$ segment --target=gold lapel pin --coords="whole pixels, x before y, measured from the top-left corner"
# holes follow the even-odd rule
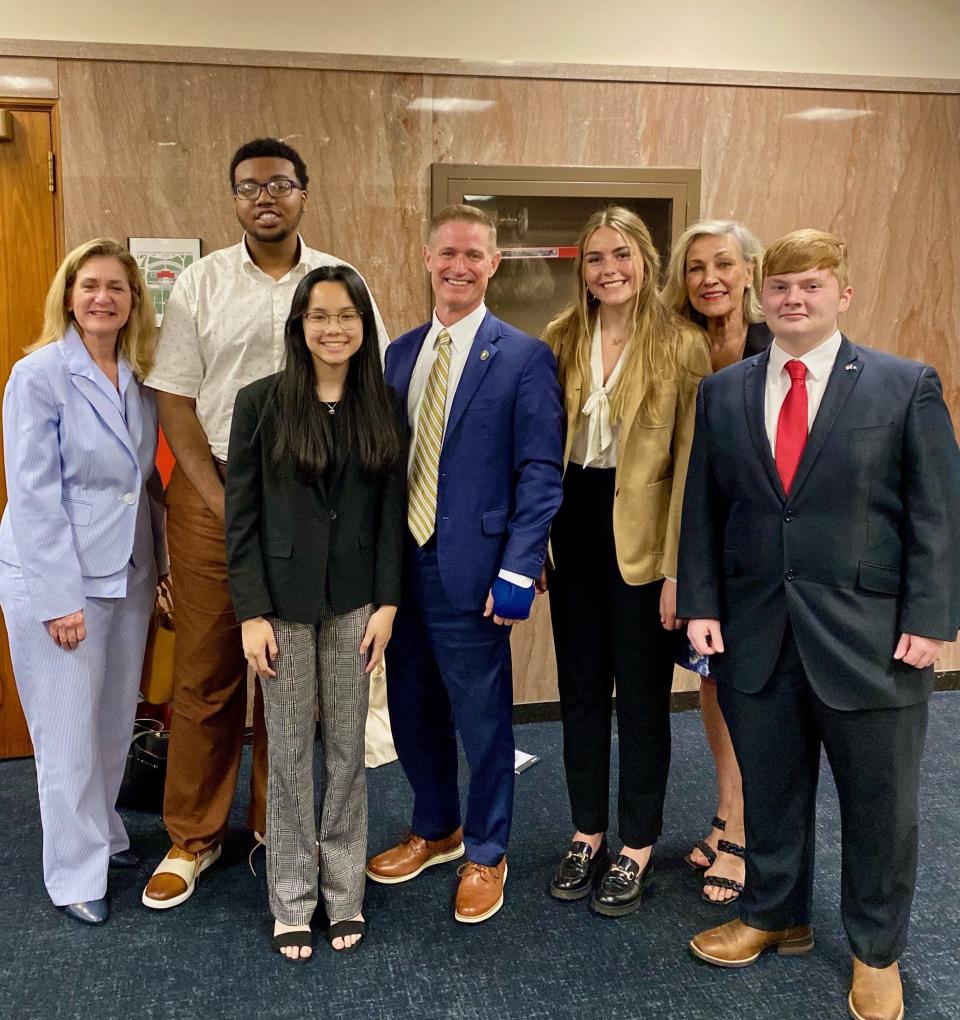
[[[485,349],[480,353],[480,360],[483,361],[487,360],[489,357],[489,351]]]

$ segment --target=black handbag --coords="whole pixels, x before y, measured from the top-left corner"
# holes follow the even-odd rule
[[[117,806],[147,812],[158,812],[162,810],[166,774],[169,733],[157,719],[137,718],[134,724],[134,731],[127,757],[126,767],[117,800]]]

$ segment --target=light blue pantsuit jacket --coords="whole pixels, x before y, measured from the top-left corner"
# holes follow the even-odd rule
[[[145,643],[158,572],[167,573],[161,488],[155,470],[157,419],[152,396],[138,384],[125,360],[119,360],[119,392],[92,360],[75,328],[61,339],[26,356],[14,366],[3,398],[3,433],[8,501],[0,526],[0,601],[6,621],[16,681],[34,746],[44,840],[44,880],[54,904],[61,905],[105,896],[109,855],[130,845],[115,805],[131,737]],[[44,622],[83,609],[88,636],[74,651],[64,650],[52,641]]]

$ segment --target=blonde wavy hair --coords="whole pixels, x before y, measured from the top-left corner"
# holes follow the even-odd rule
[[[689,293],[686,282],[686,262],[689,249],[695,241],[704,236],[731,237],[745,263],[752,261],[752,278],[743,295],[743,314],[745,323],[757,323],[764,320],[760,301],[763,248],[756,236],[739,221],[714,219],[696,222],[681,234],[673,244],[662,295],[665,304],[674,312],[700,326],[705,326],[707,318],[695,310],[689,300]]]
[[[595,231],[606,226],[619,233],[631,252],[637,279],[641,280],[633,306],[629,345],[623,355],[624,367],[610,398],[612,422],[623,418],[628,395],[640,390],[639,410],[650,414],[652,396],[657,380],[673,377],[679,368],[679,343],[681,323],[662,302],[659,295],[660,257],[644,222],[634,212],[619,206],[611,206],[597,212],[586,223],[577,242],[578,252],[574,264],[577,299],[547,326],[543,337],[555,354],[561,388],[565,391],[575,380],[581,383],[581,411],[592,390],[590,354],[594,326],[600,305],[586,287],[583,270],[585,249]]]
[[[118,356],[123,355],[139,382],[145,378],[153,364],[156,342],[156,330],[153,304],[137,262],[125,247],[110,238],[99,238],[81,244],[67,255],[54,276],[45,300],[43,325],[39,337],[24,349],[27,354],[62,338],[75,322],[68,306],[77,275],[85,263],[95,257],[114,257],[124,268],[131,291],[132,301],[130,316],[119,332],[117,348]]]

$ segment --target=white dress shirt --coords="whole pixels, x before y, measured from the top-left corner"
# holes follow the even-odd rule
[[[841,334],[838,330],[814,349],[797,358],[785,351],[775,338],[771,345],[765,385],[765,428],[771,448],[775,456],[777,426],[782,405],[791,385],[791,378],[785,367],[788,361],[801,360],[806,368],[805,382],[807,394],[808,416],[808,434],[811,429],[821,402],[842,341]]]
[[[603,366],[600,315],[595,322],[591,344],[591,355],[590,362],[592,382],[591,392],[583,406],[580,419],[572,442],[569,460],[584,467],[603,468],[615,468],[620,427],[620,422],[611,423],[609,398],[621,374],[629,341],[624,347],[607,381],[603,382]]]
[[[482,301],[478,308],[451,326],[444,326],[439,320],[435,310],[431,325],[425,337],[412,373],[408,393],[407,409],[412,435],[408,463],[408,475],[412,468],[416,442],[416,432],[420,408],[430,371],[436,358],[436,341],[441,331],[446,329],[451,338],[451,354],[445,398],[444,422],[446,426],[459,382],[477,332],[486,314],[486,306]],[[521,587],[530,587],[534,579],[506,570],[500,570],[498,576]]]
[[[408,468],[412,468],[416,425],[419,418],[419,410],[430,372],[436,357],[436,341],[441,331],[446,329],[451,337],[451,354],[447,382],[444,416],[444,425],[448,421],[456,390],[476,334],[486,314],[486,306],[482,301],[478,308],[452,326],[443,326],[434,311],[431,325],[425,337],[412,373],[408,393],[408,417],[414,437],[411,447]]]
[[[282,279],[276,281],[253,262],[245,242],[213,252],[187,267],[177,280],[164,311],[154,366],[144,383],[154,389],[196,399],[196,414],[215,458],[226,461],[234,401],[239,388],[280,370],[284,353],[284,330],[295,288],[309,271],[322,266],[349,265],[336,257],[307,247],[298,235],[299,261]],[[375,303],[374,310],[382,353],[389,338]]]

